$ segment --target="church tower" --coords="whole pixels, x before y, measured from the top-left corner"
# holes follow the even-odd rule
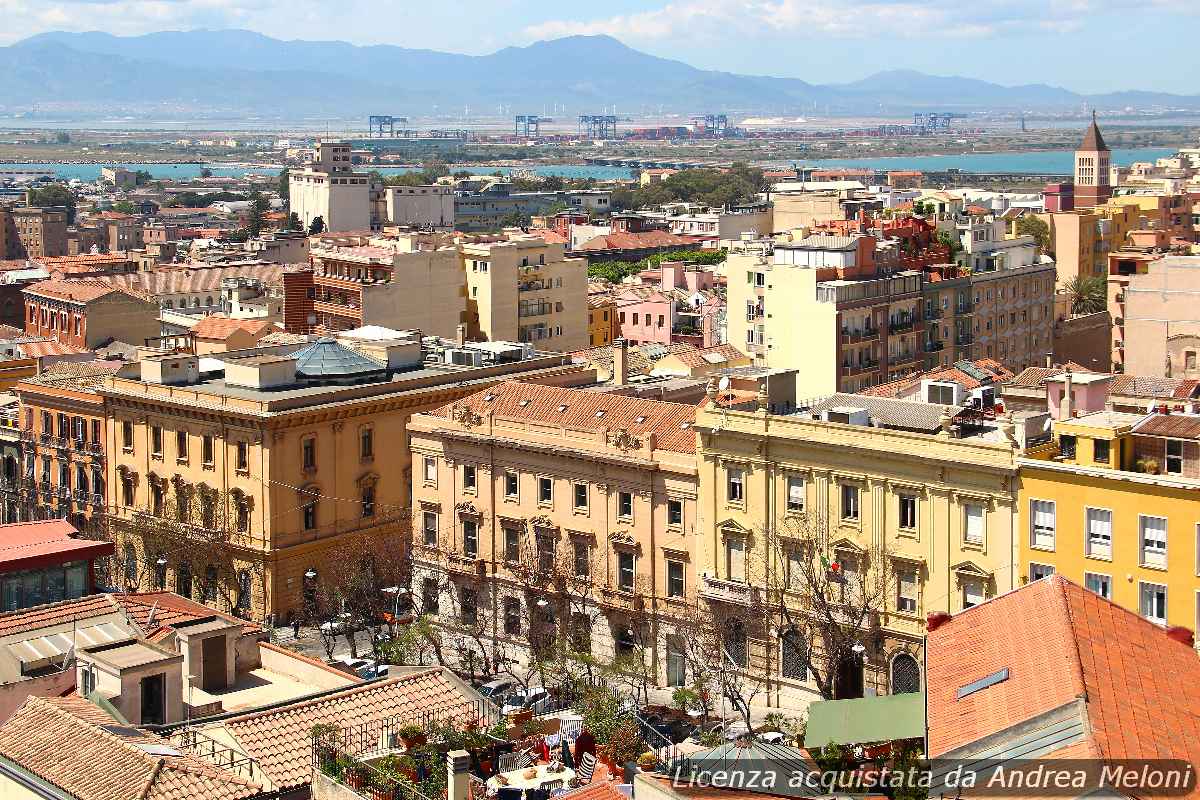
[[[1074,190],[1074,203],[1076,208],[1091,208],[1106,202],[1112,195],[1110,172],[1111,152],[1104,141],[1096,121],[1096,115],[1093,110],[1093,119],[1079,148],[1075,153]]]

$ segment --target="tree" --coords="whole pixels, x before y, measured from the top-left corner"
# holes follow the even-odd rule
[[[140,186],[146,185],[153,180],[153,175],[147,170],[136,170],[134,174],[135,176],[135,185]]]
[[[1039,253],[1045,253],[1050,251],[1052,245],[1049,225],[1040,217],[1031,213],[1028,213],[1018,218],[1014,229],[1018,235],[1027,235],[1033,237]]]
[[[67,186],[60,184],[50,184],[41,188],[36,188],[28,190],[28,204],[33,207],[61,207],[67,210],[68,223],[74,223],[76,208],[76,200],[74,195]]]
[[[1066,288],[1071,304],[1071,314],[1080,315],[1102,312],[1107,308],[1107,284],[1104,278],[1100,276],[1092,276],[1078,275],[1067,282]]]
[[[250,195],[251,205],[249,209],[247,224],[247,230],[250,237],[257,237],[262,231],[265,225],[265,217],[269,208],[269,204],[265,197],[260,193],[256,191]]]
[[[288,217],[287,224],[287,230],[296,231],[303,230],[303,225],[299,217],[295,212],[291,212]]]
[[[279,173],[277,184],[277,193],[285,204],[290,202],[290,173],[289,169],[285,167]]]
[[[66,144],[70,143],[71,139],[70,135],[66,131],[61,131],[56,134],[55,139],[56,143],[61,144]]]
[[[317,235],[323,233],[325,230],[325,222],[322,216],[315,216],[309,226],[308,233],[311,235]]]
[[[404,550],[399,540],[403,534],[382,535],[377,533],[363,533],[349,539],[339,545],[337,558],[329,560],[319,574],[314,613],[320,624],[320,630],[327,653],[331,653],[338,635],[344,636],[350,648],[352,657],[359,657],[355,631],[366,631],[373,643],[391,639],[385,629],[390,630],[393,623],[389,622],[402,596],[385,590],[407,585],[408,566],[399,555]],[[407,521],[408,514],[397,512],[391,522]]]
[[[137,212],[137,207],[131,201],[119,201],[113,204],[113,210],[120,213],[127,214],[133,214]]]

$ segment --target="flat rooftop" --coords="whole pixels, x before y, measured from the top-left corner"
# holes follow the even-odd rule
[[[120,669],[131,668],[173,659],[181,659],[183,655],[165,650],[140,640],[132,640],[93,650],[84,650],[85,654],[92,660]]]

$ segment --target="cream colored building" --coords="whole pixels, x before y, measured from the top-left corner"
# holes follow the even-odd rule
[[[369,230],[372,226],[372,218],[368,175],[353,170],[350,145],[342,142],[319,142],[313,161],[303,169],[289,172],[289,211],[297,215],[306,230],[310,229],[314,220],[319,217],[323,222],[325,231]]]
[[[117,524],[117,540],[128,588],[168,589],[225,610],[234,609],[255,619],[283,620],[308,611],[332,560],[347,556],[345,548],[362,536],[393,545],[401,558],[407,546],[410,492],[407,425],[411,415],[436,408],[510,376],[549,382],[580,380],[581,369],[560,355],[528,351],[516,344],[501,353],[494,347],[467,366],[453,355],[464,350],[452,342],[412,338],[342,343],[329,339],[219,354],[220,364],[180,353],[143,358],[138,379],[115,378],[100,388],[107,416],[109,512]]]
[[[783,607],[803,615],[806,603],[795,579],[800,558],[822,558],[848,576],[865,567],[885,582],[883,602],[877,606],[879,629],[861,631],[862,653],[845,652],[840,656],[837,683],[839,696],[861,695],[864,688],[886,693],[924,688],[920,672],[925,617],[932,612],[956,612],[1017,586],[1018,529],[1015,449],[1008,443],[878,428],[864,408],[862,415],[842,409],[855,424],[818,421],[806,416],[723,410],[710,402],[697,415],[699,490],[697,559],[702,563],[698,594],[744,625],[748,673],[766,682],[770,703],[789,706],[820,698],[808,662],[824,645],[808,640],[784,622]],[[938,416],[940,406],[894,400],[891,413]]]
[[[777,192],[772,195],[773,208],[772,226],[775,231],[786,231],[801,228],[808,228],[835,220],[844,219],[845,214],[842,208],[842,201],[848,196],[849,192],[827,191],[804,191],[802,192]]]
[[[413,464],[413,591],[419,607],[436,618],[445,632],[444,646],[465,668],[486,669],[500,656],[527,665],[531,653],[558,640],[605,663],[623,655],[641,655],[659,685],[684,685],[687,671],[674,622],[694,603],[700,552],[695,543],[703,524],[698,513],[693,406],[509,381],[410,419]]]

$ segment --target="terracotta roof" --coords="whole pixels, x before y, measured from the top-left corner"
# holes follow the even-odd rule
[[[548,244],[567,244],[571,240],[566,236],[552,229],[546,228],[544,229],[531,229],[529,233],[540,238]]]
[[[639,249],[657,247],[691,247],[702,241],[703,237],[682,236],[656,230],[637,233],[616,232],[595,237],[583,243],[576,249],[580,251],[599,250]]]
[[[962,412],[962,408],[907,399],[896,399],[849,393],[836,393],[813,405],[811,411],[814,418],[819,417],[820,412],[829,411],[838,408],[858,408],[866,410],[870,418],[876,421],[883,427],[919,432],[933,433],[940,429],[942,413],[946,412],[953,416]]]
[[[1156,414],[1147,417],[1133,428],[1133,432],[1142,435],[1165,437],[1181,439],[1200,439],[1200,416],[1180,414]]]
[[[261,348],[270,345],[295,344],[307,343],[314,340],[311,336],[304,334],[298,334],[281,331],[276,331],[268,334],[259,340],[258,344]]]
[[[0,339],[7,340],[26,337],[25,330],[7,324],[0,323]]]
[[[985,385],[985,381],[963,370],[969,365],[988,376],[987,385],[998,385],[1013,377],[1013,373],[997,361],[990,359],[981,359],[971,362],[966,362],[961,368],[958,362],[948,367],[938,368],[862,390],[861,394],[880,397],[896,398],[917,386],[924,380],[952,381],[969,390]]]
[[[153,296],[212,291],[219,291],[223,278],[242,277],[255,279],[266,285],[281,285],[284,266],[280,264],[251,264],[237,266],[209,267],[201,265],[178,267],[162,267],[152,271],[108,276],[95,279],[145,293]]]
[[[687,453],[695,452],[695,435],[693,426],[697,409],[689,405],[526,383],[508,381],[432,411],[430,415],[448,418],[454,408],[466,406],[479,415],[490,411],[497,417],[556,425],[575,430],[594,431],[624,429],[634,436],[641,436],[653,432],[656,436],[656,448]]]
[[[189,800],[202,797],[217,800],[252,797],[261,793],[261,787],[191,756],[171,749],[171,755],[154,754],[145,748],[165,746],[165,740],[122,727],[118,733],[103,726],[120,726],[117,721],[86,700],[73,696],[53,698],[31,697],[0,729],[0,754],[80,800]]]
[[[1086,132],[1083,141],[1077,150],[1084,151],[1105,151],[1109,150],[1098,127],[1094,114],[1092,121]]]
[[[648,374],[658,360],[667,355],[677,354],[698,349],[693,345],[684,343],[658,347],[662,350],[651,355],[649,347],[639,345],[627,348],[627,369],[630,376]],[[611,373],[614,365],[613,348],[610,344],[571,353],[573,360],[582,361],[593,365],[604,372]]]
[[[78,599],[62,601],[29,608],[0,613],[0,636],[8,636],[70,621],[86,619],[113,613],[119,610],[111,596],[103,594],[84,596]]]
[[[594,309],[614,305],[614,299],[609,293],[599,293],[593,292],[588,294],[587,300],[588,307]]]
[[[1017,374],[1005,383],[1005,385],[1020,388],[1039,388],[1044,385],[1045,379],[1064,372],[1061,367],[1048,368],[1042,367],[1028,367]]]
[[[310,782],[312,769],[310,729],[316,724],[323,723],[344,727],[355,725],[377,726],[386,719],[462,708],[464,716],[477,714],[475,704],[446,678],[442,670],[437,668],[386,681],[357,686],[319,698],[225,720],[222,725],[258,763],[277,788],[284,789],[306,785]],[[374,746],[378,731],[363,738]]]
[[[86,390],[92,389],[114,374],[125,364],[121,360],[97,360],[88,361],[60,361],[52,363],[43,369],[38,376],[21,380],[21,385],[33,385],[59,387]],[[22,345],[22,349],[28,353],[27,345]]]
[[[29,285],[22,292],[32,295],[67,300],[73,302],[87,303],[121,290],[118,287],[98,279],[49,279]]]
[[[672,355],[688,368],[728,366],[729,362],[747,359],[748,357],[731,344],[724,344],[691,351],[682,351]]]
[[[145,631],[159,627],[207,617],[214,616],[241,624],[244,634],[254,634],[263,631],[260,625],[247,620],[239,619],[169,591],[156,591],[112,594],[113,601],[122,608],[130,619]]]
[[[1192,379],[1175,378],[1119,374],[1112,377],[1108,390],[1109,394],[1144,398],[1165,399],[1188,399],[1193,397],[1200,382]]]
[[[50,339],[46,340],[21,343],[20,348],[27,358],[37,358],[62,355],[77,355],[89,352],[86,348],[82,348],[55,340]]]
[[[1171,639],[1161,627],[1059,576],[1052,576],[959,613],[927,635],[929,752],[933,758],[1027,722],[1041,714],[1074,702],[1082,702],[1086,718],[1081,740],[1071,749],[1110,761],[1121,759],[1181,759],[1191,763],[1200,762],[1200,698],[1193,688],[1200,679],[1200,659],[1189,645]],[[1008,667],[1008,678],[959,698],[960,688]],[[1139,790],[1137,797],[1162,796],[1152,790]],[[1066,752],[1061,749],[1044,757],[1060,757]],[[1188,796],[1195,797],[1200,790],[1193,788]]]
[[[234,333],[238,331],[255,334],[271,327],[272,323],[268,321],[259,319],[237,319],[216,315],[209,315],[192,327],[191,333],[198,338],[221,340],[227,339]]]
[[[15,523],[0,525],[0,563],[7,572],[22,569],[26,562],[51,556],[60,557],[64,561],[96,558],[114,552],[114,545],[109,542],[79,538],[76,528],[64,520],[56,519]]]

